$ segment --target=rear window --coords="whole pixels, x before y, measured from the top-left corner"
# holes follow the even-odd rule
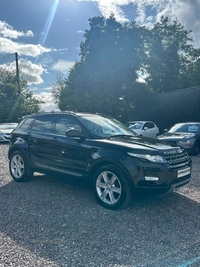
[[[24,129],[29,129],[31,124],[32,124],[33,120],[33,118],[26,118],[22,120],[19,124],[17,128]]]
[[[32,125],[31,130],[41,132],[47,133],[51,133],[53,130],[53,125],[54,115],[50,116],[40,116],[36,118]]]

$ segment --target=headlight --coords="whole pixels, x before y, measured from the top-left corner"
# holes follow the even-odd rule
[[[140,154],[132,153],[133,152],[128,152],[128,156],[129,155],[133,157],[137,157],[138,158],[147,160],[151,162],[162,163],[166,163],[165,157],[164,159],[162,156],[158,155]]]
[[[187,144],[191,144],[192,142],[192,140],[190,139],[183,139],[181,140],[177,143],[181,145],[182,144],[186,145]]]

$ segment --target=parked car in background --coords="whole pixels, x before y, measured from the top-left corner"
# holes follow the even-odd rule
[[[9,142],[11,136],[11,132],[17,127],[18,123],[0,123],[0,142]]]
[[[170,129],[160,136],[158,138],[163,141],[168,141],[166,142],[176,144],[184,148],[189,154],[194,155],[198,155],[200,152],[200,122],[185,122],[183,123],[178,123],[176,124]]]
[[[131,121],[127,123],[127,126],[137,134],[141,136],[153,137],[157,137],[159,134],[159,129],[155,123],[151,121]]]
[[[32,177],[33,173],[37,171],[44,173],[53,172],[82,178],[87,177],[91,181],[96,199],[103,207],[111,209],[117,209],[129,204],[132,198],[132,193],[138,190],[153,190],[161,193],[170,191],[178,187],[186,185],[190,181],[191,169],[191,160],[188,154],[178,146],[162,144],[163,142],[155,138],[148,138],[139,136],[133,133],[130,129],[113,118],[96,114],[91,114],[67,112],[54,112],[29,115],[24,117],[12,134],[8,153],[10,174],[14,180],[20,182],[25,181]]]

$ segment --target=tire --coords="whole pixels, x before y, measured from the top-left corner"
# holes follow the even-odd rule
[[[16,151],[10,156],[9,167],[10,173],[13,179],[18,182],[24,182],[30,179],[33,175],[33,171],[30,167],[25,157],[22,152],[18,151]]]
[[[119,209],[128,205],[131,201],[131,188],[127,179],[122,171],[117,167],[113,165],[106,165],[99,168],[94,175],[93,182],[93,184],[94,194],[98,202],[104,207],[108,209],[114,210]]]
[[[200,147],[198,142],[196,140],[192,148],[191,154],[195,156],[199,156],[198,155],[200,152]]]

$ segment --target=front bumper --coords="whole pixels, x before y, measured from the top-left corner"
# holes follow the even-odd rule
[[[158,165],[153,168],[151,166],[143,167],[138,167],[138,172],[134,179],[135,183],[135,189],[155,190],[170,191],[178,188],[184,186],[190,182],[191,176],[192,167],[191,165],[191,161],[189,161],[186,165],[179,167],[162,166],[162,167]]]

